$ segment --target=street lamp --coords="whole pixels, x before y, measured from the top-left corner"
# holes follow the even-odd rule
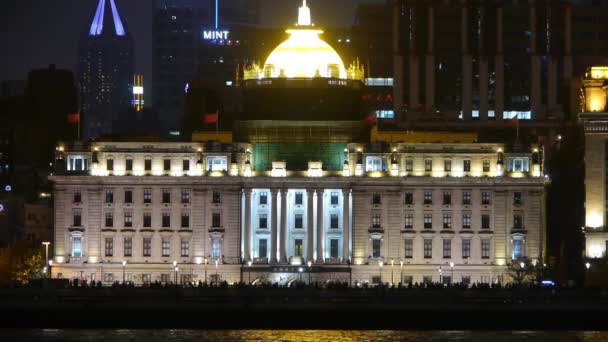
[[[50,243],[49,241],[45,241],[41,243],[45,246],[45,260],[44,273],[46,273],[46,270],[49,262],[48,255],[48,250]]]
[[[443,284],[442,271],[441,265],[438,270],[439,276],[439,283],[442,284]]]
[[[400,264],[400,282],[402,285],[403,281],[403,269],[404,263],[401,259]]]
[[[451,277],[450,282],[453,282],[454,280],[453,276],[454,266],[454,262],[450,262],[449,264],[451,269]]]
[[[380,284],[382,284],[382,268],[384,264],[383,261],[379,261],[378,266],[379,264],[380,278]]]
[[[301,267],[300,266],[298,270],[299,272],[299,280],[301,283],[302,279],[302,276],[303,268]]]
[[[591,264],[588,262],[587,263],[586,261],[585,266],[587,270],[590,269]]]
[[[252,261],[250,260],[247,262],[248,268],[249,266],[248,271],[249,271],[248,274],[248,284],[251,284],[250,277],[251,271]]]
[[[394,283],[394,261],[395,260],[391,259],[391,287]]]
[[[308,261],[307,263],[308,267],[309,279],[309,284],[311,284],[311,271],[312,261]]]
[[[123,285],[125,282],[125,270],[127,263],[127,261],[125,260],[122,261],[123,273]]]
[[[177,287],[178,282],[177,277],[179,269],[180,268],[176,266],[174,269],[175,271],[175,283]]]
[[[520,268],[523,269],[524,269],[525,265],[525,263],[524,262],[520,262]]]

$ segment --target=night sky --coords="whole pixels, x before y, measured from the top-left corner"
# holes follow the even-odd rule
[[[34,68],[42,68],[52,64],[75,71],[78,39],[92,19],[98,0],[5,0],[0,13],[0,44],[2,48],[0,54],[0,81],[26,79],[28,71]],[[129,30],[134,38],[136,46],[136,73],[143,73],[147,81],[151,80],[152,70],[152,17],[155,0],[118,0],[123,19],[127,21]],[[315,23],[321,27],[336,26],[348,27],[353,24],[357,3],[380,3],[386,0],[308,0]],[[300,0],[262,0],[261,25],[276,26],[286,26],[296,20]]]

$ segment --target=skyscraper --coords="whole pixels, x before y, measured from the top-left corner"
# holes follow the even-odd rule
[[[132,86],[134,67],[133,41],[127,30],[126,24],[120,14],[115,0],[99,0],[92,22],[81,39],[79,51],[79,64],[78,68],[81,106],[83,121],[81,125],[84,139],[93,139],[113,132],[113,124],[120,112],[128,108],[132,94]]]

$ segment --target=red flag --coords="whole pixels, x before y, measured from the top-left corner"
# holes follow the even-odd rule
[[[508,120],[506,124],[507,124],[508,127],[516,127],[518,124],[518,118],[516,114],[514,117]]]
[[[67,117],[67,122],[71,124],[75,124],[80,122],[80,115],[79,113],[75,113],[73,114],[69,114]]]
[[[205,115],[204,118],[204,123],[207,124],[216,124],[218,121],[218,116],[219,116],[217,112],[213,113],[210,113]]]

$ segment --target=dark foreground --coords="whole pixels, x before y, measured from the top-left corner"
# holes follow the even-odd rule
[[[225,288],[112,288],[40,289],[25,288],[0,290],[0,328],[150,329],[174,328],[189,329],[350,329],[439,330],[607,330],[608,294],[601,291],[549,290],[534,289],[518,290],[496,289],[475,290],[449,289],[359,289]]]

